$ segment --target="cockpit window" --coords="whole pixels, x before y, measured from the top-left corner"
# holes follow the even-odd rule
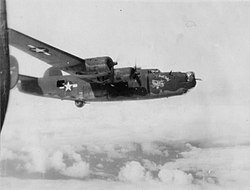
[[[152,69],[151,68],[150,73],[159,73],[161,71],[158,69]]]

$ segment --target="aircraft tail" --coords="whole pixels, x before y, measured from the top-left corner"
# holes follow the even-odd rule
[[[39,85],[39,78],[34,77],[30,76],[23,75],[19,75],[17,86],[18,90],[24,93],[32,94],[33,95],[42,96],[43,94],[41,87]]]

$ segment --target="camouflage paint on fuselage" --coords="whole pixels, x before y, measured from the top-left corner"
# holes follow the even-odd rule
[[[19,79],[18,87],[20,91],[34,95],[70,100],[95,101],[112,101],[148,99],[167,97],[184,94],[191,88],[193,88],[196,84],[194,73],[190,72],[186,73],[178,72],[161,72],[153,70],[141,69],[139,73],[141,84],[140,86],[135,79],[123,78],[122,80],[111,83],[106,83],[88,82],[73,75],[61,76],[54,76],[41,78],[37,78],[21,75]],[[123,69],[119,69],[119,72]]]
[[[145,99],[149,99],[181,95],[187,92],[191,88],[195,87],[196,83],[195,77],[193,72],[184,73],[182,72],[153,72],[150,70],[140,70],[140,77],[142,85],[140,86],[135,80],[131,80],[127,82],[116,83],[112,85],[109,89],[109,100],[122,100]]]
[[[180,72],[167,72],[163,73],[159,72],[160,73],[154,73],[149,75],[150,90],[151,94],[159,97],[160,96],[167,97],[176,95],[180,95],[187,92],[191,88],[195,87],[196,83],[195,76],[194,78],[194,73],[190,72],[186,73]]]

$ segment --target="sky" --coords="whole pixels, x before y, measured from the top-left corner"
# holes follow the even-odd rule
[[[12,28],[82,58],[94,57],[107,55],[119,63],[117,67],[136,66],[144,68],[157,68],[163,71],[194,71],[197,77],[202,79],[193,90],[182,96],[155,100],[120,102],[106,102],[86,104],[82,109],[76,108],[73,102],[32,96],[20,93],[16,88],[11,91],[8,110],[0,141],[0,185],[1,189],[110,189],[247,189],[250,185],[248,177],[250,173],[250,130],[249,126],[250,116],[249,54],[250,44],[250,2],[226,2],[222,1],[202,2],[192,1],[188,2],[158,1],[115,1],[45,0],[41,1],[22,0],[8,0],[8,26]],[[50,66],[14,48],[10,48],[11,53],[19,60],[19,73],[34,76],[41,77]]]

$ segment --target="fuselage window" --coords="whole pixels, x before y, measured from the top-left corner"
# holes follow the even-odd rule
[[[65,83],[65,80],[59,80],[58,79],[57,84],[58,89],[60,87],[64,87]]]

